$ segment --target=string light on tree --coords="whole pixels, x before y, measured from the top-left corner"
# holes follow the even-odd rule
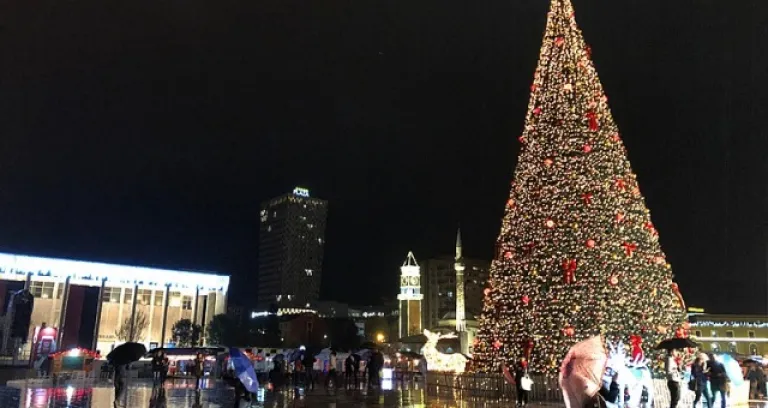
[[[503,363],[510,367],[517,358],[528,356],[532,372],[554,374],[570,346],[589,337],[600,334],[629,343],[631,335],[636,344],[655,344],[671,332],[686,336],[689,331],[681,326],[686,317],[684,302],[659,243],[658,232],[653,224],[626,155],[625,149],[591,58],[591,53],[576,23],[570,0],[552,0],[539,61],[534,77],[518,162],[497,245],[500,249],[491,267],[490,289],[487,289],[474,356],[476,369],[498,373]]]

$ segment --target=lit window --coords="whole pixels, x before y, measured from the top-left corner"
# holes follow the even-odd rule
[[[133,289],[125,289],[124,303],[129,304],[127,303],[132,303],[133,299]]]
[[[183,310],[192,310],[192,296],[183,296],[181,301],[181,305]]]
[[[271,232],[272,231],[272,227],[270,224],[267,228],[267,232]]]
[[[36,282],[32,281],[30,285],[30,291],[34,297],[46,299],[52,299],[54,294],[54,282]]]
[[[139,289],[138,292],[138,298],[137,300],[139,304],[144,305],[149,305],[151,302],[152,290],[144,289]]]
[[[120,288],[110,287],[105,287],[103,293],[102,298],[102,302],[111,303],[120,303],[120,296],[121,292]]]
[[[323,240],[322,238],[318,238],[318,242],[321,246],[323,244]]]
[[[305,269],[305,272],[307,276],[313,276],[313,270],[311,269]]]
[[[179,292],[170,292],[169,301],[169,307],[181,307],[181,293]]]
[[[155,291],[154,305],[157,306],[163,306],[164,292],[165,291],[161,291],[157,290],[159,291]]]

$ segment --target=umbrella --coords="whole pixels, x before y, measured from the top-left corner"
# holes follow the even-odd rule
[[[353,355],[360,359],[364,360],[368,360],[370,356],[373,352],[369,349],[362,349],[357,351],[353,354]]]
[[[259,384],[252,364],[249,358],[238,348],[229,348],[229,354],[230,360],[234,367],[235,375],[250,393],[258,393]]]
[[[699,346],[698,344],[689,338],[672,338],[661,341],[656,347],[656,349],[663,349],[670,350],[675,349],[698,348]]]
[[[595,396],[602,387],[602,377],[608,358],[600,336],[596,336],[576,344],[569,351],[562,362],[559,378],[559,383],[563,393],[566,408],[581,408],[585,406],[585,402]]]
[[[731,356],[727,354],[715,355],[716,360],[722,363],[725,369],[728,378],[734,386],[739,387],[744,381],[743,374],[740,366],[736,359]]]
[[[283,354],[277,354],[271,359],[275,362],[280,362],[284,361],[285,357]]]
[[[117,347],[107,355],[107,360],[114,365],[125,365],[136,361],[143,357],[147,352],[146,348],[143,344],[132,342],[127,342]]]
[[[408,359],[419,359],[423,358],[423,355],[420,354],[415,352],[409,351],[402,351],[400,352],[401,356],[402,356]]]

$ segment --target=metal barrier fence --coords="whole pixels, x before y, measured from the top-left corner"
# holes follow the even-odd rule
[[[491,374],[473,373],[458,374],[438,372],[429,372],[426,381],[427,394],[432,395],[443,395],[447,392],[452,394],[457,398],[468,399],[516,400],[517,395],[515,386],[508,383],[501,374]],[[529,395],[529,402],[563,402],[562,393],[559,387],[557,379],[540,376],[530,376],[534,383]]]

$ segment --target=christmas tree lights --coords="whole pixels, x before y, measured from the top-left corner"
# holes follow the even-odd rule
[[[519,139],[522,147],[497,244],[497,254],[492,264],[480,329],[475,345],[475,367],[482,371],[498,372],[503,362],[510,366],[520,357],[528,357],[533,372],[553,374],[571,345],[595,335],[628,343],[632,336],[639,336],[647,350],[666,337],[686,336],[684,302],[659,244],[658,237],[626,155],[625,149],[591,58],[591,53],[576,23],[570,0],[552,0],[538,66],[535,72],[524,130]]]

